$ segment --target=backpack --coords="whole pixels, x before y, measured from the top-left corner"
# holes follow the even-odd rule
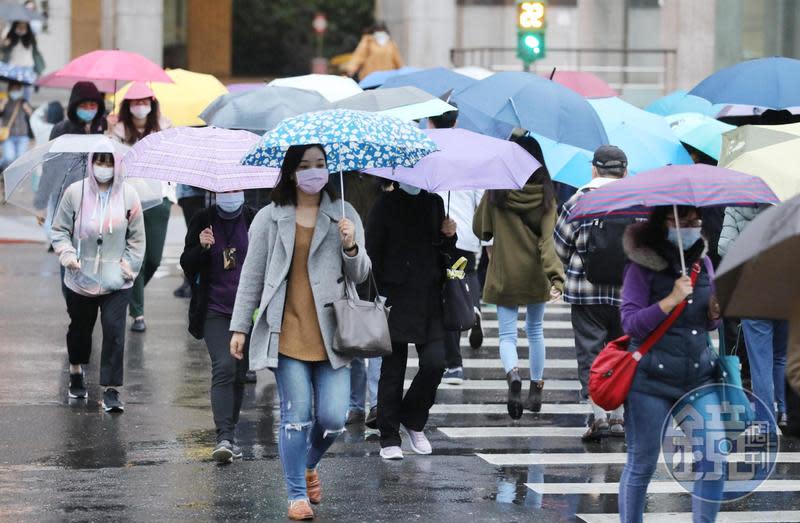
[[[636,222],[636,218],[616,216],[605,217],[593,219],[589,228],[585,254],[582,255],[583,264],[587,280],[594,285],[611,285],[618,286],[622,284],[623,278],[623,272],[628,260],[623,248],[623,236],[626,228]]]

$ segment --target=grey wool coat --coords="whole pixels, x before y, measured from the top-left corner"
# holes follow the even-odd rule
[[[249,362],[252,370],[277,367],[281,329],[287,288],[287,279],[294,251],[296,224],[296,208],[290,205],[278,207],[273,203],[259,211],[249,229],[249,247],[242,269],[230,327],[231,332],[250,333]],[[345,202],[345,216],[355,224],[358,253],[350,258],[343,251],[337,224],[342,216],[341,200],[333,201],[323,193],[309,252],[308,271],[321,331],[329,361],[334,369],[349,365],[351,359],[332,352],[332,342],[337,326],[331,303],[345,296],[344,275],[357,284],[365,281],[372,266],[364,246],[364,229],[359,216],[351,205]]]

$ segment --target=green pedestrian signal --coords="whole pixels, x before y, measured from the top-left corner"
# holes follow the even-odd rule
[[[537,60],[545,57],[546,53],[545,38],[547,5],[545,0],[530,1],[526,0],[517,0],[517,56],[525,63],[526,67]]]

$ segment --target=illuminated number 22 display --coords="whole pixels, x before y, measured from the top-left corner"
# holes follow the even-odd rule
[[[543,29],[545,13],[545,6],[543,2],[522,2],[519,6],[519,10],[518,27],[526,29]]]

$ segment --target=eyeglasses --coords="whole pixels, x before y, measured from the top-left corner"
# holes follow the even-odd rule
[[[696,219],[694,220],[680,220],[679,225],[684,228],[701,227],[703,223],[701,219]],[[667,221],[673,224],[675,223],[674,217],[670,216],[667,217]]]

